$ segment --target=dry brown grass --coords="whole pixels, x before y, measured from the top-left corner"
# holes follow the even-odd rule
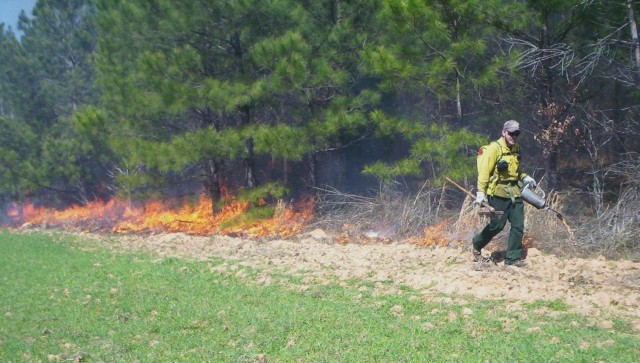
[[[339,243],[368,243],[374,240],[379,242],[404,241],[422,246],[470,246],[470,240],[488,223],[489,217],[478,215],[479,209],[471,199],[461,194],[455,195],[454,200],[448,200],[442,188],[425,184],[422,189],[413,194],[397,185],[385,185],[370,196],[362,196],[345,193],[332,189],[320,191],[317,201],[318,219],[311,227],[318,227],[332,232]],[[547,197],[547,208],[540,210],[525,203],[525,245],[556,255],[590,256],[603,254],[608,257],[629,257],[640,256],[640,182],[626,184],[616,202],[606,207],[599,216],[590,215],[586,200],[590,196],[573,192],[548,192]],[[494,249],[505,249],[509,225],[495,238]],[[640,180],[640,166],[624,168],[626,180]],[[543,179],[540,187],[545,188]]]
[[[602,209],[599,213],[585,218],[584,223],[580,224],[576,231],[576,237],[584,249],[590,251],[612,257],[625,257],[640,258],[640,159],[637,153],[627,155],[625,161],[612,165],[607,169],[607,173],[612,180],[618,180],[621,184],[616,198]]]
[[[566,215],[566,207],[570,204],[569,199],[569,195],[565,193],[551,192],[547,194],[547,206],[552,210],[544,209],[538,209],[530,205],[525,203],[525,224],[526,234],[532,238],[528,246],[535,247],[548,252],[561,255],[575,254],[579,252],[574,233],[576,227],[570,216]]]
[[[577,238],[590,250],[598,251],[606,255],[627,255],[631,254],[640,255],[640,186],[637,185],[626,188],[618,199],[616,203],[608,207],[598,216],[591,218],[578,228],[577,233]]]
[[[425,227],[436,223],[439,209],[440,188],[430,187],[426,182],[417,193],[410,193],[401,186],[396,184],[382,185],[379,190],[373,192],[371,196],[362,196],[341,192],[335,189],[319,189],[316,205],[319,215],[316,223],[312,226],[340,232],[344,240],[355,239],[359,236],[383,239],[402,239],[421,235]]]

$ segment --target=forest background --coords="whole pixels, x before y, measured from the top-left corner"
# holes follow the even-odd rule
[[[538,179],[546,190],[563,196],[562,212],[577,224],[582,244],[637,250],[640,227],[640,139],[640,45],[636,21],[638,0],[547,0],[537,1],[481,0],[426,1],[410,0],[204,0],[194,1],[148,0],[39,0],[30,16],[23,13],[18,21],[19,38],[13,30],[0,25],[0,202],[5,213],[14,202],[32,201],[54,209],[116,197],[134,203],[154,198],[171,198],[207,194],[214,214],[229,195],[244,198],[258,208],[311,194],[379,197],[383,194],[407,198],[440,188],[446,175],[473,190],[476,175],[475,160],[478,147],[498,137],[503,122],[514,118],[521,123],[524,171]],[[427,194],[427,204],[446,205],[450,200],[435,192]],[[437,223],[437,212],[420,219],[421,225]],[[460,205],[461,195],[449,205]]]

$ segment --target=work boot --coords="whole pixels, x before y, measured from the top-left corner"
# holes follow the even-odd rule
[[[505,261],[505,266],[511,266],[520,268],[525,267],[529,266],[528,265],[527,263],[521,260],[518,260],[514,261]]]
[[[481,251],[473,247],[473,253],[474,261],[477,262],[491,262],[491,259],[486,257],[482,256]]]

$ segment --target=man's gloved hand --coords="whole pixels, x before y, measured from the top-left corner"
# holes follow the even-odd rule
[[[482,205],[485,201],[486,203],[486,196],[484,192],[478,191],[476,193],[476,198],[475,203],[479,205]]]
[[[523,180],[524,185],[525,184],[529,184],[532,189],[535,189],[537,186],[537,184],[535,180],[531,177],[527,175]]]

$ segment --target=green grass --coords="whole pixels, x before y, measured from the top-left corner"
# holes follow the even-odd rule
[[[435,303],[404,287],[401,295],[374,296],[370,283],[351,279],[347,287],[319,285],[302,292],[280,286],[261,286],[249,280],[260,271],[250,271],[242,280],[236,277],[236,271],[220,272],[213,269],[223,261],[192,262],[141,254],[116,254],[100,248],[78,248],[91,244],[72,235],[39,233],[19,234],[3,231],[0,235],[0,362],[66,361],[103,362],[255,362],[263,358],[268,362],[426,362],[434,361],[490,362],[637,362],[640,355],[640,337],[629,332],[627,321],[616,317],[613,330],[602,329],[583,316],[570,313],[566,304],[560,301],[538,301],[519,311],[508,311],[502,302],[465,299],[465,305]],[[539,313],[550,309],[556,314]]]

